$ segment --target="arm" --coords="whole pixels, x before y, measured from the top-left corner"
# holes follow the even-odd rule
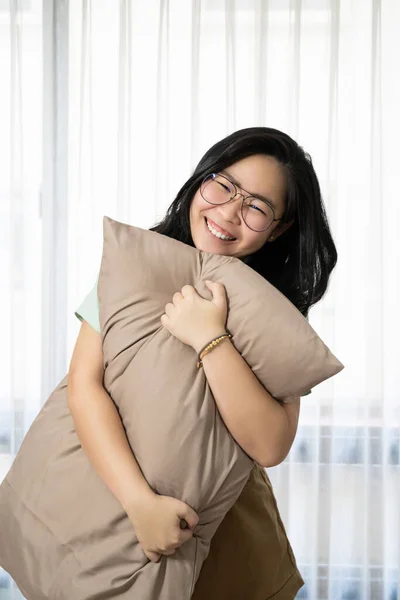
[[[129,444],[118,412],[114,403],[103,387],[103,361],[101,336],[85,322],[83,322],[72,357],[68,377],[68,405],[74,421],[78,437],[85,452],[95,469],[126,511],[137,503],[143,502],[144,497],[153,493],[139,467]]]
[[[249,456],[264,467],[270,467],[275,466],[284,460],[289,452],[296,434],[298,423],[300,407],[300,397],[293,397],[291,404],[281,404],[270,395],[260,383],[246,362],[237,351],[230,340],[226,339],[203,358],[203,367],[221,416],[233,437]]]
[[[223,421],[236,441],[251,458],[265,467],[275,466],[284,460],[289,451],[296,433],[299,413],[300,399],[292,397],[292,406],[282,405],[269,394],[237,351],[229,339],[226,339],[205,356],[202,361],[206,376]],[[161,324],[182,342],[192,347],[197,354],[206,344],[224,331],[228,313],[226,291],[222,282],[213,282],[207,279],[205,283],[213,295],[212,300],[207,300],[200,295],[192,285],[186,285],[173,295],[172,302],[165,305],[165,312],[161,317]]]
[[[179,547],[193,536],[193,530],[200,519],[193,509],[178,499],[159,495],[152,490],[142,473],[128,442],[123,425],[115,405],[103,386],[103,359],[101,337],[91,326],[83,322],[72,357],[68,379],[68,404],[82,448],[96,471],[110,490],[121,504],[135,528],[136,534],[144,552],[151,561],[157,562],[162,554],[169,556]],[[188,524],[188,528],[182,531],[180,524],[182,520]]]

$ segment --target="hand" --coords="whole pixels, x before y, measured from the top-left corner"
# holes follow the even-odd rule
[[[225,332],[225,327],[227,316],[227,306],[226,291],[224,285],[219,282],[212,282],[207,280],[206,284],[213,296],[212,300],[206,300],[198,294],[194,287],[187,285],[183,286],[181,292],[176,292],[172,299],[172,303],[168,303],[165,308],[165,313],[161,318],[162,325],[173,335],[182,342],[194,348],[197,353],[213,338]]]
[[[192,508],[180,500],[152,492],[126,511],[133,525],[140,544],[146,556],[153,562],[157,562],[162,554],[168,556],[174,554],[177,548],[193,537],[193,530],[200,519]],[[186,521],[187,529],[181,529],[181,520]]]

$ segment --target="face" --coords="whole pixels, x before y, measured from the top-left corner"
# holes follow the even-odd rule
[[[275,240],[290,224],[283,227],[279,221],[274,221],[266,231],[256,232],[249,228],[243,220],[241,212],[242,196],[252,195],[266,197],[272,202],[276,218],[282,217],[285,209],[285,200],[287,187],[282,168],[274,157],[263,155],[254,155],[236,162],[221,172],[237,184],[238,194],[233,200],[225,204],[215,205],[209,203],[202,197],[199,188],[192,201],[190,211],[190,222],[192,238],[196,248],[206,252],[242,258],[256,252],[268,241],[272,234]],[[209,230],[209,226],[234,240],[222,240]]]

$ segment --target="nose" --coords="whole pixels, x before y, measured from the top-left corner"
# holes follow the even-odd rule
[[[221,215],[224,220],[237,224],[241,224],[241,208],[243,195],[238,192],[230,201],[224,204],[218,206],[218,211]]]

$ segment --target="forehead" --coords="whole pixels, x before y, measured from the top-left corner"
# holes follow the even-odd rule
[[[253,155],[237,162],[224,169],[224,173],[228,175],[237,185],[250,194],[264,196],[271,200],[275,206],[282,207],[285,201],[287,186],[283,168],[274,157],[263,155]]]

